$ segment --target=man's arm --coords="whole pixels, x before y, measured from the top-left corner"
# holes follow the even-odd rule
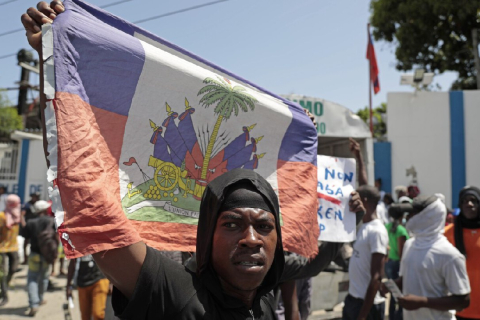
[[[360,144],[355,140],[353,138],[349,138],[350,146],[350,150],[353,154],[356,160],[358,167],[359,171],[358,172],[358,178],[359,186],[366,185],[368,184],[368,180],[366,170],[361,152]]]
[[[143,241],[135,244],[122,248],[101,252],[93,255],[99,267],[105,275],[126,297],[130,298],[133,294],[138,277],[146,255],[146,247]],[[65,10],[60,0],[50,2],[50,4],[43,2],[38,3],[36,8],[31,7],[27,11],[21,18],[22,23],[26,31],[26,35],[29,43],[39,54],[40,77],[40,84],[41,92],[43,92],[43,71],[42,48],[42,39],[41,26],[46,23],[50,23],[60,14]],[[44,111],[46,99],[44,94],[41,94],[41,103],[42,125],[44,125]],[[44,135],[44,149],[46,154],[46,140]],[[42,133],[46,134],[45,127]]]
[[[358,319],[366,319],[370,310],[373,305],[374,299],[376,294],[381,287],[382,271],[384,268],[385,259],[385,255],[381,253],[373,253],[371,259],[371,268],[370,272],[371,274],[371,278],[364,300],[362,307],[358,316]]]
[[[284,306],[284,316],[285,320],[300,320],[299,314],[298,301],[297,293],[296,288],[296,280],[291,280],[280,285],[282,298]]]
[[[405,244],[406,240],[406,236],[402,236],[397,238],[397,243],[399,258],[401,259],[403,252],[403,248]]]
[[[146,246],[142,241],[126,247],[100,252],[93,255],[95,261],[104,274],[110,281],[125,297],[129,298],[133,295],[136,284],[138,278],[144,261],[146,256]]]
[[[442,311],[455,310],[459,311],[468,307],[470,303],[470,297],[469,293],[464,295],[454,295],[434,298],[424,297],[413,295],[407,295],[398,299],[399,305],[408,310],[416,310],[420,308],[429,308]]]
[[[290,255],[285,257],[285,265],[283,273],[279,283],[287,281],[316,276],[330,264],[336,257],[343,243],[327,242],[323,242],[318,246],[319,252],[315,258],[310,259],[296,255]],[[355,190],[351,194],[351,198],[349,201],[349,208],[350,212],[354,212],[356,215],[356,221],[357,225],[362,219],[365,212],[365,209],[359,195]]]

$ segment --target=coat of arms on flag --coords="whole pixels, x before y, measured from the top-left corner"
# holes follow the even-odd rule
[[[302,108],[129,23],[79,0],[65,1],[66,12],[58,16],[53,25],[44,27],[43,52],[47,98],[46,121],[50,169],[51,195],[56,196],[57,225],[68,256],[73,257],[133,243],[142,239],[158,249],[194,251],[200,200],[207,184],[225,172],[238,168],[254,170],[266,178],[278,194],[282,214],[284,246],[287,250],[311,257],[316,252],[318,236],[316,182],[316,130]]]

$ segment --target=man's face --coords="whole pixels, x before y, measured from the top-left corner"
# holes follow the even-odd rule
[[[34,203],[32,204],[36,203],[39,199],[40,198],[36,195],[32,195],[31,199],[31,203]]]
[[[478,217],[478,211],[479,203],[476,197],[472,195],[467,195],[462,199],[461,208],[462,213],[466,219],[474,219]]]
[[[273,214],[264,210],[255,208],[238,208],[221,212],[217,221],[213,239],[212,250],[212,261],[213,267],[220,279],[224,290],[228,293],[233,293],[241,291],[249,291],[256,290],[261,284],[271,266],[274,259],[277,242],[277,232],[275,222],[275,218]]]

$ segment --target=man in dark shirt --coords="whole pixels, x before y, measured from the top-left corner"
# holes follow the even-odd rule
[[[32,210],[35,203],[40,200],[40,197],[38,193],[33,193],[31,194],[30,195],[31,199],[23,206],[22,211],[22,215],[24,219],[25,224],[26,223],[30,220],[37,217],[37,216]],[[23,246],[23,250],[24,260],[22,264],[26,265],[28,263],[27,248],[29,244],[29,239],[25,239],[24,242]],[[22,230],[21,232],[21,236],[23,234]]]
[[[116,314],[124,319],[274,319],[273,287],[280,281],[285,262],[281,237],[278,199],[270,184],[258,174],[250,170],[236,169],[228,172],[209,183],[202,197],[197,234],[196,263],[185,267],[173,262],[142,242],[127,246],[94,254],[94,258],[100,268],[114,286],[112,303]],[[44,2],[39,3],[36,9],[31,8],[22,17],[28,40],[34,49],[41,52],[41,24],[49,22],[64,11],[61,1],[53,1],[50,5]],[[310,268],[305,268],[304,260],[298,259],[303,263],[295,264],[287,274],[303,277]],[[354,193],[350,202],[350,212],[365,211],[358,196]]]
[[[46,215],[47,210],[52,205],[46,201],[39,200],[33,206],[38,218],[30,219],[23,230],[23,236],[27,239],[29,239],[31,244],[29,257],[28,258],[28,264],[27,287],[29,299],[29,307],[28,316],[34,316],[38,310],[38,307],[45,302],[43,302],[43,293],[47,290],[48,282],[48,274],[49,264],[41,254],[38,236],[44,230],[48,228],[52,228],[52,234],[55,234],[55,229],[53,218]]]

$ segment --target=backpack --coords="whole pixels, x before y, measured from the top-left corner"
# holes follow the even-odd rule
[[[43,230],[38,233],[37,239],[41,255],[48,264],[53,263],[57,259],[58,255],[58,239],[56,235],[53,223],[54,223],[54,219],[49,219],[49,223]]]

